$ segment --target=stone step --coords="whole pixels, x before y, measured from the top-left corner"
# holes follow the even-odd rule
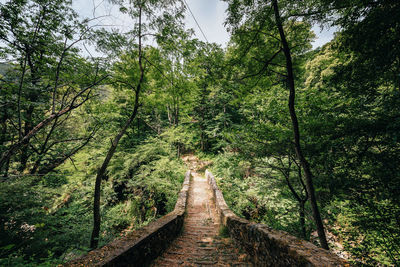
[[[189,232],[188,233],[184,233],[180,236],[183,238],[188,237],[190,238],[191,237],[214,237],[215,235],[215,233],[211,232]]]
[[[177,259],[173,259],[167,258],[161,257],[163,258],[159,258],[155,263],[157,263],[158,266],[163,266],[163,264],[165,264],[164,266],[172,266],[181,265],[185,262],[183,260]],[[175,265],[172,265],[173,264]]]
[[[190,224],[192,225],[185,225],[184,227],[184,231],[200,231],[202,230],[207,231],[211,230],[212,231],[216,231],[215,226],[213,225],[206,226],[200,225],[196,225]]]
[[[218,261],[218,256],[216,254],[208,255],[203,255],[195,253],[193,255],[192,253],[190,258],[196,260],[213,261]]]
[[[216,247],[212,247],[214,246],[210,247],[198,247],[196,248],[200,251],[208,251],[208,252],[212,251],[216,251]]]
[[[195,260],[194,263],[200,265],[200,266],[203,265],[210,266],[214,266],[219,262],[215,261],[209,261]]]
[[[212,237],[217,236],[218,233],[215,231],[198,230],[198,231],[183,232],[182,236],[183,235],[207,235],[212,236],[214,236]]]
[[[189,217],[190,216],[194,218],[197,216],[199,216],[199,214],[207,214],[203,212],[199,213],[201,212],[191,211],[190,211],[186,213],[188,216]]]
[[[176,244],[178,244],[178,245],[183,247],[186,248],[182,250],[191,249],[195,250],[200,246],[195,242],[188,242],[184,240],[176,240]]]
[[[214,243],[211,241],[205,241],[199,240],[201,241],[196,241],[197,245],[200,247],[207,247],[214,246]]]
[[[230,266],[237,267],[253,267],[254,265],[250,263],[238,262],[234,262],[230,264]]]
[[[217,255],[202,255],[192,254],[192,257],[191,255],[190,259],[198,261],[218,261],[218,259],[219,259]]]
[[[202,223],[207,222],[207,223],[209,226],[213,226],[215,224],[219,223],[219,220],[216,218],[215,218],[211,220],[205,216],[204,217],[192,218],[187,218],[184,220],[184,224],[192,224],[196,222],[198,223]]]
[[[200,220],[198,221],[187,221],[185,225],[187,227],[195,227],[199,226],[197,227],[214,228],[215,226],[215,224],[211,222],[207,221]]]
[[[211,227],[207,226],[202,226],[198,228],[194,227],[195,226],[190,226],[190,228],[186,229],[181,233],[210,233],[217,234],[219,233],[218,228]]]
[[[208,214],[200,214],[202,215],[194,216],[193,216],[189,218],[185,218],[185,223],[190,222],[211,222],[214,220],[211,218],[209,218]]]
[[[237,255],[231,255],[229,256],[220,256],[220,259],[224,261],[225,262],[233,262],[238,260],[237,257]]]
[[[176,239],[176,240],[180,246],[183,246],[191,244],[195,245],[197,244],[198,246],[197,242],[206,242],[212,244],[213,244],[213,237],[211,236],[182,236]]]

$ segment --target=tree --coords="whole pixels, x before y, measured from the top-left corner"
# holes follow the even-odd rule
[[[313,182],[313,177],[308,160],[305,157],[300,142],[300,131],[295,106],[295,93],[296,93],[294,68],[293,65],[291,47],[287,39],[286,26],[290,31],[290,24],[295,25],[295,21],[286,18],[282,18],[281,9],[276,0],[273,0],[266,3],[257,1],[254,3],[240,3],[236,1],[229,1],[229,14],[227,22],[232,28],[233,31],[242,29],[238,26],[243,22],[252,23],[256,25],[254,42],[249,44],[249,48],[257,44],[256,42],[258,35],[265,34],[271,36],[278,42],[279,46],[276,53],[264,61],[264,65],[260,72],[256,73],[256,77],[266,72],[269,66],[273,65],[273,61],[279,54],[283,53],[285,60],[285,74],[277,73],[283,77],[286,82],[289,89],[289,111],[291,120],[294,139],[294,146],[297,157],[302,167],[305,177],[307,189],[315,223],[317,227],[318,234],[321,245],[324,249],[329,249],[324,230],[324,228],[318,207]],[[268,25],[270,32],[266,33],[262,31],[263,27]],[[284,22],[289,25],[284,26]],[[283,2],[282,6],[287,2]],[[275,37],[277,33],[279,37]]]
[[[1,85],[8,92],[4,96],[3,130],[12,128],[11,134],[3,142],[3,150],[0,160],[0,168],[4,168],[7,174],[10,162],[15,160],[15,156],[19,151],[19,165],[18,169],[20,173],[30,167],[29,173],[45,173],[57,166],[84,146],[92,138],[91,134],[85,137],[76,137],[75,132],[68,136],[64,135],[65,141],[54,136],[64,131],[73,110],[77,109],[93,97],[95,88],[103,83],[108,76],[102,72],[101,64],[97,61],[86,60],[80,56],[76,45],[81,42],[86,41],[91,37],[91,28],[88,24],[88,20],[79,20],[77,14],[70,7],[70,1],[59,0],[57,1],[10,1],[0,5],[1,19],[0,40],[4,43],[0,48],[1,59],[7,61],[8,70],[0,81]],[[47,168],[42,168],[43,159],[52,149],[63,147],[65,155],[55,157],[53,162],[48,156]],[[43,134],[42,138],[38,138],[38,134],[48,128],[47,133]],[[29,166],[29,158],[35,158],[33,166]]]
[[[374,264],[378,262],[395,263],[398,259],[398,242],[399,228],[395,218],[399,212],[398,186],[400,181],[396,161],[399,154],[398,133],[399,125],[398,112],[399,95],[394,83],[388,80],[380,81],[370,76],[361,77],[360,69],[366,68],[367,60],[361,63],[351,50],[342,50],[342,32],[331,43],[326,45],[307,62],[305,89],[309,95],[302,94],[298,102],[302,104],[303,116],[308,121],[304,129],[311,143],[308,153],[319,156],[313,157],[312,164],[319,174],[320,179],[319,183],[325,184],[328,191],[324,193],[325,205],[334,210],[331,205],[348,202],[342,215],[336,215],[338,222],[343,215],[350,222],[348,229],[344,224],[341,236],[345,241],[346,249],[365,264]]]
[[[292,58],[290,48],[287,41],[285,32],[283,28],[280,12],[277,0],[273,0],[272,3],[274,11],[276,25],[278,29],[282,44],[283,50],[286,60],[287,79],[289,86],[290,91],[289,100],[289,109],[293,127],[293,131],[295,144],[295,148],[296,154],[299,160],[305,174],[307,191],[309,195],[313,214],[315,223],[316,223],[319,238],[322,248],[329,249],[325,234],[324,228],[317,204],[313,182],[313,175],[311,171],[309,163],[304,156],[302,150],[300,143],[300,134],[298,122],[295,107],[295,80],[293,70]]]
[[[221,96],[215,92],[220,89],[220,83],[223,76],[222,70],[224,61],[224,54],[221,48],[214,44],[210,44],[201,42],[197,42],[197,47],[193,59],[189,61],[189,65],[188,69],[191,76],[194,77],[193,81],[195,85],[192,114],[198,128],[200,139],[200,149],[203,151],[209,151],[213,146],[212,142],[215,142],[216,132],[212,133],[215,130],[219,132],[215,124],[215,120],[219,111],[222,111],[215,104],[215,100]]]
[[[131,33],[138,41],[136,46],[137,50],[137,65],[139,69],[139,75],[134,79],[128,75],[123,75],[123,79],[116,78],[116,83],[123,84],[133,90],[135,94],[134,98],[133,111],[121,128],[117,135],[112,140],[111,145],[103,162],[97,173],[95,183],[93,210],[93,229],[90,244],[90,248],[97,248],[101,223],[100,212],[100,202],[101,184],[109,164],[117,148],[118,144],[137,115],[140,103],[139,99],[145,78],[145,62],[143,42],[145,36],[155,36],[160,38],[160,36],[151,32],[145,32],[146,29],[164,31],[168,33],[167,29],[173,25],[164,22],[172,23],[174,18],[180,19],[182,10],[171,1],[165,1],[154,3],[153,1],[139,0],[126,2],[122,1],[117,1],[121,6],[120,10],[127,13],[133,18],[137,18],[138,20],[134,27],[134,29]],[[160,17],[156,17],[157,11],[164,11]],[[169,7],[170,13],[166,12]]]

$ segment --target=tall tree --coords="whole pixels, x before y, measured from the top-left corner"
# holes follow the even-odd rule
[[[310,168],[309,163],[305,157],[304,157],[300,143],[300,132],[295,107],[295,80],[293,70],[293,66],[291,53],[289,45],[287,41],[285,32],[283,26],[277,0],[273,0],[272,5],[274,10],[276,26],[277,26],[281,40],[282,45],[286,60],[287,79],[290,91],[289,98],[289,109],[292,122],[295,145],[295,150],[298,158],[305,174],[306,184],[307,190],[309,194],[310,198],[310,202],[312,209],[314,220],[316,224],[319,238],[322,248],[329,249],[320,213],[318,208],[317,201],[315,195],[315,191],[313,183],[313,175]]]
[[[72,111],[80,107],[92,97],[94,91],[98,85],[102,84],[107,76],[102,71],[99,62],[87,60],[80,56],[77,44],[88,40],[91,36],[92,30],[87,20],[80,20],[76,12],[71,9],[71,1],[64,0],[50,1],[9,1],[0,5],[0,22],[2,26],[0,30],[0,39],[3,43],[0,47],[0,58],[7,62],[8,71],[0,81],[1,86],[7,90],[8,94],[4,100],[6,108],[4,115],[5,123],[12,125],[11,140],[3,144],[3,152],[0,159],[0,169],[12,161],[16,161],[15,155],[19,155],[19,173],[29,168],[28,160],[35,157],[33,166],[29,172],[34,173],[43,166],[42,159],[48,155],[50,150],[64,146],[65,154],[72,155],[81,147],[80,141],[89,139],[78,137],[71,131],[69,136],[64,136],[65,142],[60,138],[54,136],[63,132]],[[56,156],[52,162],[51,157],[47,157],[48,165],[57,166],[67,158]],[[49,130],[39,138],[39,133],[43,133],[45,129]],[[11,117],[9,109],[13,110]],[[76,146],[64,145],[68,143]],[[75,68],[70,67],[75,64]]]
[[[137,65],[139,70],[139,74],[134,80],[128,75],[127,79],[117,79],[115,83],[121,83],[133,90],[135,95],[134,99],[133,110],[129,117],[125,122],[116,136],[112,140],[111,145],[101,166],[96,173],[93,209],[93,228],[90,243],[90,248],[96,248],[98,245],[101,223],[100,210],[100,202],[101,184],[109,164],[117,148],[118,144],[137,115],[140,104],[139,98],[144,85],[145,77],[145,61],[143,41],[146,36],[154,36],[157,38],[167,37],[160,34],[164,32],[170,35],[175,19],[182,19],[183,6],[167,0],[156,2],[148,0],[130,0],[128,1],[115,1],[121,6],[120,10],[129,14],[132,18],[137,20],[131,33],[137,40],[136,49],[137,47]],[[152,30],[157,32],[150,32]]]
[[[294,140],[294,148],[298,159],[305,175],[306,185],[313,214],[314,221],[317,227],[318,234],[321,245],[324,249],[329,249],[321,217],[318,206],[313,183],[313,175],[308,161],[305,157],[301,145],[301,141],[299,125],[295,107],[295,98],[296,92],[295,81],[295,77],[291,47],[288,41],[285,27],[290,30],[290,25],[296,25],[296,21],[292,20],[286,17],[284,19],[281,14],[281,10],[277,0],[267,1],[257,1],[245,3],[241,3],[236,1],[227,1],[229,5],[228,9],[229,13],[227,24],[231,26],[233,33],[244,29],[238,26],[246,23],[256,25],[254,32],[254,38],[250,43],[248,48],[243,54],[247,54],[250,47],[258,45],[257,41],[258,36],[264,34],[271,36],[278,42],[279,48],[276,53],[272,54],[264,63],[261,71],[255,74],[250,74],[250,76],[258,76],[267,72],[279,54],[283,53],[285,60],[285,74],[278,74],[283,77],[289,89],[289,111],[292,124],[292,128]],[[289,4],[283,1],[282,5],[288,4],[285,10],[287,15],[289,6]],[[271,31],[266,33],[262,29],[266,27]],[[280,37],[273,37],[277,34]]]

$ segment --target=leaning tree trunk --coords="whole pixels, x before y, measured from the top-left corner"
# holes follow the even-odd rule
[[[94,196],[93,215],[93,228],[90,242],[90,246],[92,249],[97,248],[100,230],[101,221],[100,212],[100,203],[101,183],[109,163],[112,158],[120,140],[123,136],[129,126],[132,122],[136,116],[138,107],[138,101],[135,101],[135,107],[133,112],[121,130],[111,143],[111,147],[109,149],[101,167],[100,168],[97,173],[95,184]],[[138,98],[138,92],[136,96]]]
[[[321,244],[321,247],[328,250],[329,248],[327,241],[321,216],[319,211],[315,194],[315,190],[313,184],[313,176],[308,162],[304,156],[300,144],[300,137],[298,121],[295,109],[295,87],[292,61],[290,48],[287,41],[279,12],[278,4],[277,0],[273,0],[272,3],[274,10],[275,17],[276,23],[280,36],[282,45],[286,60],[287,78],[289,86],[290,91],[289,98],[289,108],[293,129],[294,138],[295,144],[295,148],[296,154],[299,160],[305,174],[306,186],[309,196],[310,203],[312,208],[313,217],[316,224],[319,240]]]
[[[135,95],[135,100],[134,109],[131,115],[124,125],[120,132],[117,134],[112,142],[110,147],[104,160],[102,165],[98,171],[95,182],[94,198],[93,209],[93,228],[90,243],[90,248],[95,249],[98,245],[101,222],[100,209],[100,204],[101,182],[103,178],[109,163],[113,156],[120,140],[124,135],[129,126],[133,121],[136,117],[139,106],[139,95],[144,76],[144,69],[142,63],[142,45],[141,40],[142,36],[141,29],[142,11],[142,7],[140,4],[139,9],[139,38],[138,42],[139,44],[138,48],[139,50],[138,57],[140,72],[140,77],[136,88]]]

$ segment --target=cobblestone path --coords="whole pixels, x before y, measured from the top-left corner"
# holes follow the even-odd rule
[[[249,266],[253,266],[249,261],[247,255],[235,246],[230,238],[222,237],[219,233],[220,226],[214,204],[212,193],[205,178],[195,171],[192,171],[192,179],[189,195],[187,213],[182,234],[174,240],[165,252],[153,262],[152,266],[241,266],[245,267]],[[197,168],[196,163],[190,162],[193,168]]]

